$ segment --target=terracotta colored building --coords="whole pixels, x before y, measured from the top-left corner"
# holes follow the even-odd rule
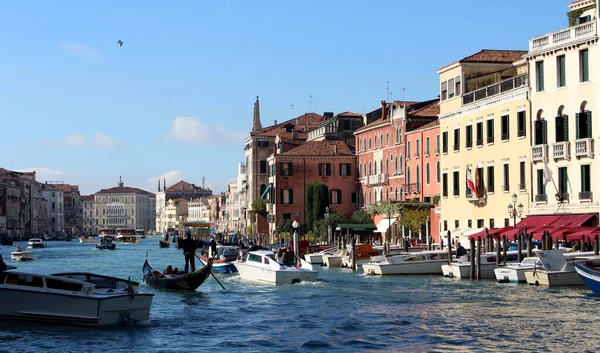
[[[433,238],[432,242],[435,243],[439,242],[439,221],[441,213],[439,202],[441,179],[440,159],[441,145],[439,123],[437,119],[429,123],[414,129],[409,128],[406,136],[407,146],[406,179],[406,197],[421,202],[436,203],[436,208],[432,209],[430,213],[430,220],[423,230],[419,237],[421,241],[427,242],[426,235],[431,235]],[[424,114],[428,116],[439,113],[439,105],[430,105],[415,113],[416,114]]]
[[[420,128],[436,120],[439,109],[437,99],[421,102],[401,102],[397,101],[392,103],[381,102],[381,108],[366,115],[365,119],[369,124],[355,131],[355,140],[359,179],[358,192],[358,203],[360,207],[365,208],[385,200],[403,200],[421,197],[421,190],[417,191],[416,175],[409,175],[407,165],[414,157],[416,150],[422,148],[421,137],[418,148],[413,141],[409,145],[407,132]],[[399,234],[396,226],[392,223],[391,238],[396,239]],[[389,226],[383,222],[378,228],[379,232],[386,233]],[[423,152],[419,151],[419,159]],[[423,170],[419,166],[419,173]],[[409,176],[413,181],[409,182]]]
[[[305,210],[305,186],[318,180],[329,187],[329,207],[350,216],[356,210],[357,198],[356,170],[356,157],[344,141],[307,141],[294,148],[293,141],[284,142],[283,138],[278,138],[279,150],[268,159],[270,172],[268,196],[269,230],[272,235],[278,222],[286,218],[301,224],[300,228],[305,229],[307,222],[307,218]]]

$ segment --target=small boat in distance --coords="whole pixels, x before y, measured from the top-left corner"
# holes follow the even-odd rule
[[[43,248],[47,246],[47,244],[40,238],[31,238],[28,243],[28,247],[31,248]]]
[[[159,242],[159,247],[162,248],[166,248],[170,247],[170,243],[169,241],[164,239],[160,239]]]
[[[274,253],[270,250],[257,250],[249,252],[243,257],[239,257],[235,264],[241,279],[255,282],[278,285],[287,284],[293,284],[305,281],[308,282],[316,282],[318,277],[318,271],[314,270],[311,264],[302,259],[297,258],[300,262],[300,267],[280,265],[275,259]]]
[[[13,269],[5,272],[5,278],[0,284],[0,317],[4,319],[15,319],[56,324],[96,326],[123,324],[134,324],[148,319],[154,294],[138,292],[138,283],[129,280],[86,272],[65,272],[43,269],[27,270]]]
[[[96,244],[96,248],[102,250],[115,250],[116,246],[116,245],[113,241],[113,237],[111,236],[106,235],[106,236],[100,238],[100,241]]]
[[[424,251],[422,252],[414,252],[395,255],[381,256],[372,257],[370,262],[362,265],[364,273],[368,275],[409,275],[442,274],[441,264],[448,264],[448,253],[445,251]]]
[[[11,259],[11,261],[26,261],[33,260],[33,252],[28,250],[17,247],[16,250],[10,253]]]
[[[93,237],[89,236],[80,236],[79,238],[79,242],[82,243],[95,243],[96,241],[97,240]]]
[[[212,259],[209,259],[204,267],[196,271],[192,272],[177,274],[172,274],[164,275],[152,268],[149,264],[147,257],[142,269],[144,281],[147,285],[159,288],[166,289],[190,291],[195,291],[199,286],[203,284],[210,274],[212,267]]]

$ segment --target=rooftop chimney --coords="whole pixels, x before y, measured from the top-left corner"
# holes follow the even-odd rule
[[[387,113],[386,109],[386,105],[387,107],[386,101],[382,100],[381,103],[381,109],[382,113],[381,117],[384,121],[386,118]]]

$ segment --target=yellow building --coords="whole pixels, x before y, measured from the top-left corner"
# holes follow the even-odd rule
[[[167,204],[165,208],[165,216],[166,230],[173,229],[179,230],[184,221],[187,220],[188,212],[188,202],[184,199],[172,199],[167,201]]]
[[[529,52],[525,57],[528,63],[531,91],[533,141],[531,151],[533,181],[531,214],[552,214],[598,212],[600,185],[591,181],[600,176],[599,164],[594,158],[597,154],[600,132],[600,122],[598,114],[598,67],[599,51],[596,15],[597,11],[595,0],[579,0],[569,4],[571,22],[568,28],[531,39],[529,43]]]
[[[461,239],[484,228],[499,228],[513,224],[514,220],[508,215],[507,206],[513,203],[513,193],[518,197],[515,206],[523,204],[523,218],[529,206],[528,197],[530,174],[529,150],[530,132],[528,126],[530,111],[527,80],[527,63],[522,57],[528,51],[510,50],[483,50],[437,70],[440,77],[440,129],[442,136],[442,151],[441,160],[442,186],[440,231],[443,235],[450,230],[454,239]]]

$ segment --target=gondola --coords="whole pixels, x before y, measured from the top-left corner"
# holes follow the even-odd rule
[[[161,240],[163,239],[159,240],[159,244],[160,248],[166,248],[170,247],[170,242],[167,240]]]
[[[212,259],[210,259],[204,267],[196,271],[189,273],[178,275],[170,275],[164,276],[160,274],[154,275],[158,273],[149,265],[147,257],[143,267],[144,281],[147,285],[164,289],[168,289],[190,291],[195,291],[208,277],[211,273],[212,265]]]

